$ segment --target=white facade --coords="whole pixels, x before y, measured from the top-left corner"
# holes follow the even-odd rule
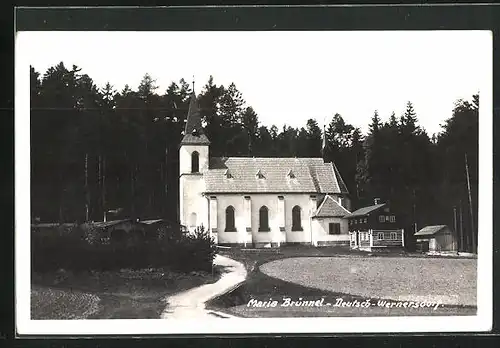
[[[314,236],[316,246],[317,245],[338,244],[349,245],[349,241],[348,220],[343,218],[337,217],[333,217],[329,218],[325,218],[319,219],[313,218],[312,223],[313,229],[315,233]],[[340,234],[329,234],[330,224],[332,223],[336,223],[340,224]]]
[[[235,244],[247,246],[278,246],[284,243],[304,243],[316,245],[340,242],[348,242],[349,237],[347,220],[340,217],[316,216],[319,201],[328,191],[330,197],[342,206],[348,208],[349,202],[346,198],[347,189],[339,189],[341,179],[332,163],[323,163],[322,158],[310,158],[300,159],[294,158],[262,159],[231,158],[235,169],[246,167],[234,176],[231,169],[209,169],[209,141],[204,135],[200,136],[201,120],[196,110],[195,96],[192,97],[184,138],[179,151],[180,187],[180,202],[179,213],[180,223],[192,231],[200,225],[208,229],[218,244]],[[267,219],[261,218],[260,209],[267,210]],[[263,230],[260,225],[262,221],[267,221],[268,228]],[[335,234],[331,234],[330,224],[335,224]],[[339,207],[342,217],[345,209]],[[219,182],[219,186],[214,186],[214,181]],[[206,191],[215,187],[210,193]],[[282,166],[277,166],[278,161]]]
[[[208,169],[209,146],[205,145],[183,145],[180,149],[180,156],[179,160],[180,166],[180,178],[179,182],[180,196],[180,206],[179,212],[181,224],[187,226],[191,232],[195,227],[203,225],[206,229],[209,225],[208,216],[209,205],[203,194],[205,190],[205,182],[202,173]],[[199,171],[193,174],[191,166],[192,156],[194,152],[198,152],[199,166]]]
[[[311,243],[312,222],[311,214],[315,212],[311,207],[316,205],[316,199],[307,194],[287,194],[283,195],[273,194],[252,194],[246,195],[224,194],[209,196],[212,206],[216,206],[217,216],[212,215],[214,210],[211,209],[211,214],[209,218],[212,232],[217,234],[218,244],[254,244],[263,245],[272,243],[279,244],[287,242],[304,243]],[[269,231],[259,231],[259,211],[264,205],[268,210],[268,217]],[[299,206],[301,211],[300,218],[302,230],[292,231],[292,210],[295,206]],[[227,231],[226,210],[230,206],[234,208],[235,231]]]

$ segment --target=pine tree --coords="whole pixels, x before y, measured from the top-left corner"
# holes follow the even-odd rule
[[[372,134],[377,133],[381,126],[381,121],[377,109],[376,111],[375,109],[374,114],[371,119],[371,122],[369,126],[369,130],[370,134]]]
[[[321,156],[322,140],[323,136],[323,132],[319,127],[317,121],[313,119],[308,119],[306,126],[307,152],[306,157],[317,157]]]

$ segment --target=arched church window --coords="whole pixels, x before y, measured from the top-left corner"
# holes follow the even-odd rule
[[[199,153],[196,151],[194,151],[191,156],[191,172],[194,173],[198,173],[199,171]]]
[[[197,225],[197,214],[193,212],[194,213],[191,213],[189,221],[189,226],[192,227],[196,227]]]
[[[301,231],[303,230],[301,224],[301,208],[298,206],[294,206],[292,210],[292,231]]]
[[[259,210],[259,231],[263,232],[270,231],[269,224],[268,209],[266,206],[262,206]]]
[[[226,209],[225,215],[226,217],[226,226],[225,231],[228,232],[232,232],[236,231],[235,224],[235,211],[234,207],[230,206],[229,205]]]

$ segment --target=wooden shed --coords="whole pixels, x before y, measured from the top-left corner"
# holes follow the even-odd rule
[[[135,240],[144,238],[145,234],[144,227],[136,221],[129,219],[125,219],[100,222],[102,221],[90,223],[94,226],[102,231],[102,237],[106,237],[116,241],[124,242],[125,241],[129,241],[134,242]],[[84,229],[85,227],[88,224],[84,224]]]
[[[158,230],[160,227],[164,227],[166,233],[170,235],[175,235],[175,232],[178,231],[181,233],[188,233],[186,226],[164,219],[156,219],[142,220],[138,222],[143,226],[146,233],[147,240],[153,240],[159,237],[158,234]]]
[[[414,236],[415,236],[417,243],[417,248],[422,251],[436,252],[449,251],[457,251],[457,239],[456,235],[448,226],[444,225],[430,225],[432,226],[427,226],[418,231]]]

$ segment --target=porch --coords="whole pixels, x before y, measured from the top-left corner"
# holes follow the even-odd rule
[[[355,249],[367,251],[371,251],[392,248],[404,248],[404,229],[382,230],[376,230],[370,229],[363,231],[353,231],[349,232],[349,241],[350,249]]]

